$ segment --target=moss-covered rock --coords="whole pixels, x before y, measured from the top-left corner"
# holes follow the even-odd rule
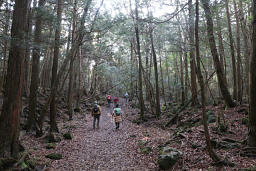
[[[46,145],[46,149],[55,149],[56,148],[56,144],[54,143],[49,143]]]
[[[46,154],[46,158],[48,158],[54,160],[58,160],[62,159],[62,155],[58,153],[52,153],[47,155]]]
[[[66,139],[71,140],[72,139],[72,135],[69,131],[67,132],[62,136]]]
[[[182,156],[182,152],[178,151],[177,149],[169,147],[164,147],[161,151],[159,155],[158,160],[159,168],[165,170],[171,169],[175,164]]]
[[[151,152],[152,151],[152,147],[148,146],[146,147],[144,147],[139,150],[144,154],[147,154]]]

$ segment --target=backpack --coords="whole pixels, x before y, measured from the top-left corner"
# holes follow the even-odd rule
[[[120,116],[121,114],[121,109],[120,108],[116,108],[114,109],[116,116]]]
[[[98,113],[99,109],[100,108],[96,105],[94,105],[93,110],[94,113]]]
[[[107,99],[110,100],[111,98],[111,96],[107,96]]]

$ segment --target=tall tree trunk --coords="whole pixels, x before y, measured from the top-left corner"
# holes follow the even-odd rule
[[[2,74],[0,86],[0,91],[1,91],[5,83],[6,73],[7,68],[6,67],[7,62],[5,61],[7,61],[8,45],[8,41],[6,38],[3,42],[3,62],[2,71],[4,71],[0,74]],[[11,12],[10,12],[8,3],[6,3],[5,16],[5,24],[3,32],[4,35],[8,35],[9,28],[10,22]]]
[[[185,101],[185,97],[184,84],[184,72],[183,68],[184,70],[183,65],[182,51],[182,49],[180,53],[179,51],[180,57],[180,73],[181,87],[181,105],[184,105]]]
[[[220,161],[219,157],[216,154],[213,150],[212,146],[211,145],[210,137],[208,127],[206,116],[206,105],[205,101],[206,101],[205,91],[205,87],[203,78],[200,65],[200,59],[199,42],[198,30],[199,16],[199,4],[198,0],[196,0],[196,12],[195,29],[195,42],[196,50],[197,68],[197,73],[199,84],[201,89],[202,107],[202,115],[204,128],[204,132],[206,141],[207,149],[211,158],[216,162]]]
[[[139,25],[138,27],[139,23],[138,10],[138,0],[135,0],[136,4],[135,12],[136,16],[135,30],[137,46],[137,51],[139,67],[139,80],[138,84],[139,94],[140,113],[140,118],[143,119],[144,117],[144,110],[145,108],[143,96],[142,76],[142,60],[140,48],[139,30]]]
[[[230,107],[234,107],[235,105],[235,103],[233,102],[224,79],[223,74],[222,68],[219,59],[214,36],[213,31],[213,23],[211,15],[211,13],[209,5],[209,0],[201,0],[205,14],[205,15],[207,22],[207,31],[209,43],[213,59],[215,68],[217,75],[219,85],[221,92],[226,104]]]
[[[155,50],[154,46],[153,37],[153,30],[151,30],[150,33],[151,45],[153,58],[154,66],[155,78],[155,82],[156,98],[156,115],[159,117],[161,113],[160,102],[159,84],[158,77],[158,70],[157,59]]]
[[[30,46],[30,39],[32,39],[32,10],[30,9],[29,11],[28,18],[26,34],[26,49],[24,65],[24,74],[23,91],[23,95],[26,97],[30,96],[29,95],[29,80],[30,64],[30,57],[31,53]]]
[[[256,0],[253,0],[252,5],[253,3],[253,11],[252,32],[252,51],[250,63],[250,87],[249,110],[249,130],[248,145],[251,147],[256,147],[256,105],[256,88],[255,90],[256,84],[256,74],[255,70],[256,66]]]
[[[167,78],[168,88],[168,96],[169,98],[167,99],[171,99],[172,97],[171,91],[170,78],[169,69],[168,60],[168,56],[169,55],[165,54],[165,65]]]
[[[251,40],[248,38],[251,37],[247,35],[251,33],[248,31],[246,22],[243,11],[243,4],[242,0],[239,0],[239,6],[240,22],[243,37],[244,45],[244,52],[245,64],[246,80],[246,94],[249,95],[249,58],[251,54]]]
[[[58,132],[58,128],[56,120],[57,107],[56,100],[56,91],[53,92],[53,87],[57,77],[58,63],[59,56],[60,42],[61,26],[62,16],[62,12],[63,0],[58,0],[57,9],[57,20],[58,22],[55,31],[55,36],[54,53],[52,69],[52,72],[51,87],[52,92],[51,92],[53,96],[51,101],[50,108],[50,131],[53,132]]]
[[[224,66],[225,51],[224,50],[223,39],[221,27],[219,14],[218,7],[216,9],[216,14],[217,28],[217,32],[219,44],[219,52],[220,62],[224,76],[225,83],[227,84],[226,75],[225,69]]]
[[[32,54],[32,70],[30,87],[29,104],[29,114],[27,124],[26,126],[27,130],[34,129],[36,128],[35,123],[36,125],[36,113],[37,101],[37,97],[39,82],[39,77],[40,57],[40,48],[42,41],[41,37],[42,27],[42,14],[39,10],[42,10],[46,1],[45,0],[41,0],[39,1],[38,10],[36,13],[35,33],[34,34],[34,44],[35,42],[36,46],[34,46]]]
[[[68,97],[68,101],[67,103],[68,107],[68,111],[69,119],[72,120],[73,110],[73,95],[74,79],[74,64],[76,53],[74,57],[74,58],[70,60],[69,76],[69,80]],[[72,33],[72,44],[74,43],[75,39],[76,26],[77,20],[76,22],[77,18],[77,0],[74,0],[73,9],[73,16]]]
[[[240,23],[238,13],[236,2],[236,0],[233,0],[235,12],[236,23],[237,41],[237,99],[241,104],[242,100],[242,83],[241,68],[242,64],[241,66],[241,50],[240,45],[241,47],[240,42]]]
[[[189,10],[189,34],[190,52],[190,59],[191,77],[191,85],[192,101],[192,105],[197,105],[199,103],[197,97],[197,93],[196,76],[195,58],[194,55],[194,10],[192,4],[192,0],[188,0]]]
[[[80,111],[80,107],[81,93],[81,78],[82,80],[81,71],[81,48],[79,48],[78,53],[78,79],[77,94],[76,108],[79,112]]]
[[[131,73],[130,78],[130,99],[133,99],[134,95],[134,76],[133,71],[134,73],[133,69],[134,71],[133,67],[134,69],[133,65],[134,67],[134,59],[133,42],[135,41],[131,40],[130,41],[130,56],[131,54],[130,60],[131,64],[130,69],[130,75]]]
[[[188,95],[188,88],[189,84],[188,71],[188,59],[187,52],[185,49],[184,56],[184,60],[185,74],[185,80],[184,87],[185,85],[184,90],[184,95],[185,101],[187,99]]]
[[[166,105],[166,101],[165,88],[164,84],[163,71],[162,63],[162,59],[161,55],[162,57],[161,53],[159,58],[160,66],[160,71],[161,77],[162,91],[162,95],[164,102],[165,106]]]
[[[11,30],[11,38],[12,36],[9,54],[7,74],[5,91],[3,101],[2,111],[0,117],[0,157],[16,156],[18,152],[19,136],[19,127],[20,111],[22,104],[21,100],[24,70],[25,43],[24,31],[25,33],[26,31],[27,17],[30,4],[30,0],[15,0],[13,15],[13,20]]]
[[[226,12],[228,25],[229,37],[230,49],[232,61],[232,65],[233,79],[233,99],[237,100],[237,77],[236,64],[235,53],[233,37],[232,32],[230,16],[229,9],[229,1],[227,0],[225,0]]]

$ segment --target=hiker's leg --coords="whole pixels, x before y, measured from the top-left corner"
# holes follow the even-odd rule
[[[93,116],[93,129],[95,129],[95,124],[96,120],[95,116]]]
[[[117,128],[119,129],[120,123],[119,121],[117,124]]]
[[[97,119],[97,128],[99,128],[100,116],[98,116]]]
[[[117,130],[118,128],[118,122],[115,122],[116,128]]]

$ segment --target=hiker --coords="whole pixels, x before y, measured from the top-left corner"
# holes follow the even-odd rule
[[[92,115],[94,119],[93,120],[93,129],[95,129],[95,124],[97,120],[97,128],[99,128],[99,124],[101,112],[101,108],[100,107],[97,103],[97,100],[96,102],[95,100],[94,105],[92,109],[91,114]]]
[[[116,104],[117,104],[119,100],[118,97],[114,97],[114,101],[113,99],[114,103],[114,106],[116,106]]]
[[[121,120],[122,121],[121,117],[122,111],[121,113],[121,109],[117,103],[112,113],[112,117],[114,117],[114,118],[116,129],[119,129],[120,125]]]
[[[108,95],[107,98],[108,107],[110,107],[111,101],[111,95]]]
[[[126,104],[128,102],[128,98],[129,96],[127,92],[126,92],[124,96],[126,100]]]

